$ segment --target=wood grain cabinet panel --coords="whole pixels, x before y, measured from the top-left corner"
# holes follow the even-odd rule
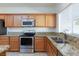
[[[14,26],[16,27],[20,27],[21,25],[21,21],[22,23],[21,18],[23,16],[19,15],[14,15]]]
[[[39,14],[41,15],[36,15],[35,17],[36,27],[45,27],[45,15]]]
[[[33,18],[35,21],[35,16],[37,15],[33,14],[30,14],[29,13],[28,18]]]
[[[48,56],[52,56],[54,52],[51,47],[50,44],[47,44],[47,50]]]
[[[14,26],[17,27],[21,27],[22,21],[23,19],[27,19],[28,17],[28,15],[23,15],[19,14],[21,15],[14,15]]]
[[[35,22],[36,27],[51,27],[55,28],[56,26],[56,14],[5,14],[7,15],[3,14],[5,15],[0,15],[0,19],[6,20],[5,21],[5,26],[8,27],[21,27],[22,19],[28,18],[32,18],[36,21]]]
[[[19,15],[21,16],[21,19],[25,19],[29,18],[29,15],[25,15],[27,14],[23,15]]]
[[[48,56],[57,56],[58,54],[57,55],[58,51],[56,47],[55,49],[55,47],[48,38],[47,40],[47,52]]]
[[[35,51],[42,52],[40,51],[45,51],[45,42],[44,37],[35,37]]]
[[[0,36],[0,45],[9,45],[9,37],[7,36]]]
[[[54,14],[50,14],[46,15],[46,27],[54,27],[52,28],[56,27],[56,15]]]
[[[15,36],[10,36],[10,51],[19,51],[20,48],[19,37]]]
[[[5,26],[8,27],[13,27],[14,25],[14,16],[12,15],[6,15],[5,18]]]
[[[0,19],[6,20],[5,19],[5,15],[0,15]]]

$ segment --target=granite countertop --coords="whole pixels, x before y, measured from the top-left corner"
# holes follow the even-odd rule
[[[55,42],[55,41],[51,39],[52,35],[54,37],[55,36],[63,38],[63,34],[61,34],[54,32],[45,32],[47,33],[43,32],[45,33],[40,32],[42,33],[38,32],[34,35],[37,36],[46,36],[52,43],[63,55],[68,56],[79,56],[79,40],[78,42],[79,39],[79,38],[75,38],[74,36],[68,36],[68,40],[70,40],[68,44],[60,44],[62,43],[59,44]],[[23,33],[14,32],[16,33],[9,33],[6,35],[2,35],[5,36],[18,36],[22,34]],[[2,50],[0,48],[1,52],[3,49],[4,51],[6,47],[3,47]],[[78,41],[75,43],[74,44],[75,41],[76,40]],[[71,42],[72,42],[72,43],[71,44]],[[0,45],[0,47],[1,47],[1,46]],[[77,47],[78,47],[78,48],[77,49]],[[75,39],[75,40],[74,40],[74,39]]]
[[[67,56],[79,56],[79,49],[78,49],[74,46],[67,43],[56,43],[53,39],[52,41],[51,36],[47,36],[48,38],[52,43],[62,54],[62,55]]]
[[[0,53],[9,49],[9,45],[0,45]]]
[[[53,36],[51,35],[56,36],[56,33],[54,32],[38,32],[34,35],[37,36]],[[1,36],[18,36],[24,33],[22,32],[9,32],[11,33],[7,33],[6,35],[0,35]]]
[[[53,32],[50,32],[42,33],[39,32],[34,35],[36,36],[57,36],[57,33]]]
[[[10,32],[5,35],[0,35],[1,36],[19,36],[23,33],[21,32]]]

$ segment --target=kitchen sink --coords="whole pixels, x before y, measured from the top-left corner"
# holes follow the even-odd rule
[[[57,43],[64,43],[63,39],[56,37],[51,37],[51,39],[55,41]]]
[[[63,40],[55,40],[56,43],[64,43]]]

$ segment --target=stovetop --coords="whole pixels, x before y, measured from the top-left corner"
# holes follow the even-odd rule
[[[33,36],[21,35],[19,36],[22,37],[33,37]]]
[[[21,37],[32,37],[36,34],[34,33],[25,33],[21,35],[19,36]]]

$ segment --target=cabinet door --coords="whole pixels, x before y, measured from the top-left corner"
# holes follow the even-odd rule
[[[0,19],[6,20],[5,19],[5,15],[0,15]]]
[[[14,15],[14,26],[17,27],[21,26],[21,17],[23,16],[19,15]]]
[[[51,50],[52,48],[52,54],[53,56],[57,56],[58,51],[57,48],[53,47],[55,46],[53,44]]]
[[[9,45],[9,37],[5,36],[0,36],[0,45]]]
[[[24,19],[29,18],[29,15],[25,14],[23,15],[19,15],[21,16],[21,20]]]
[[[35,18],[36,26],[39,27],[45,27],[45,15],[36,15]]]
[[[50,15],[46,15],[46,27],[56,27],[56,15],[54,14],[48,14]]]
[[[51,44],[47,44],[47,50],[48,56],[53,56],[54,51],[53,53],[52,51],[52,49],[50,45]]]
[[[45,42],[44,37],[35,37],[35,51],[42,52],[40,51],[45,51]]]
[[[54,46],[48,38],[47,40],[47,52],[48,56],[57,56],[57,52],[58,52],[57,48],[54,47]]]
[[[11,37],[10,38],[10,51],[19,51],[20,47],[19,49],[20,46],[19,41],[19,37],[13,36]]]
[[[6,15],[5,18],[5,26],[8,27],[13,27],[14,25],[14,16],[12,15]]]
[[[33,18],[35,21],[35,16],[37,15],[33,14],[30,14],[29,13],[28,18]]]

